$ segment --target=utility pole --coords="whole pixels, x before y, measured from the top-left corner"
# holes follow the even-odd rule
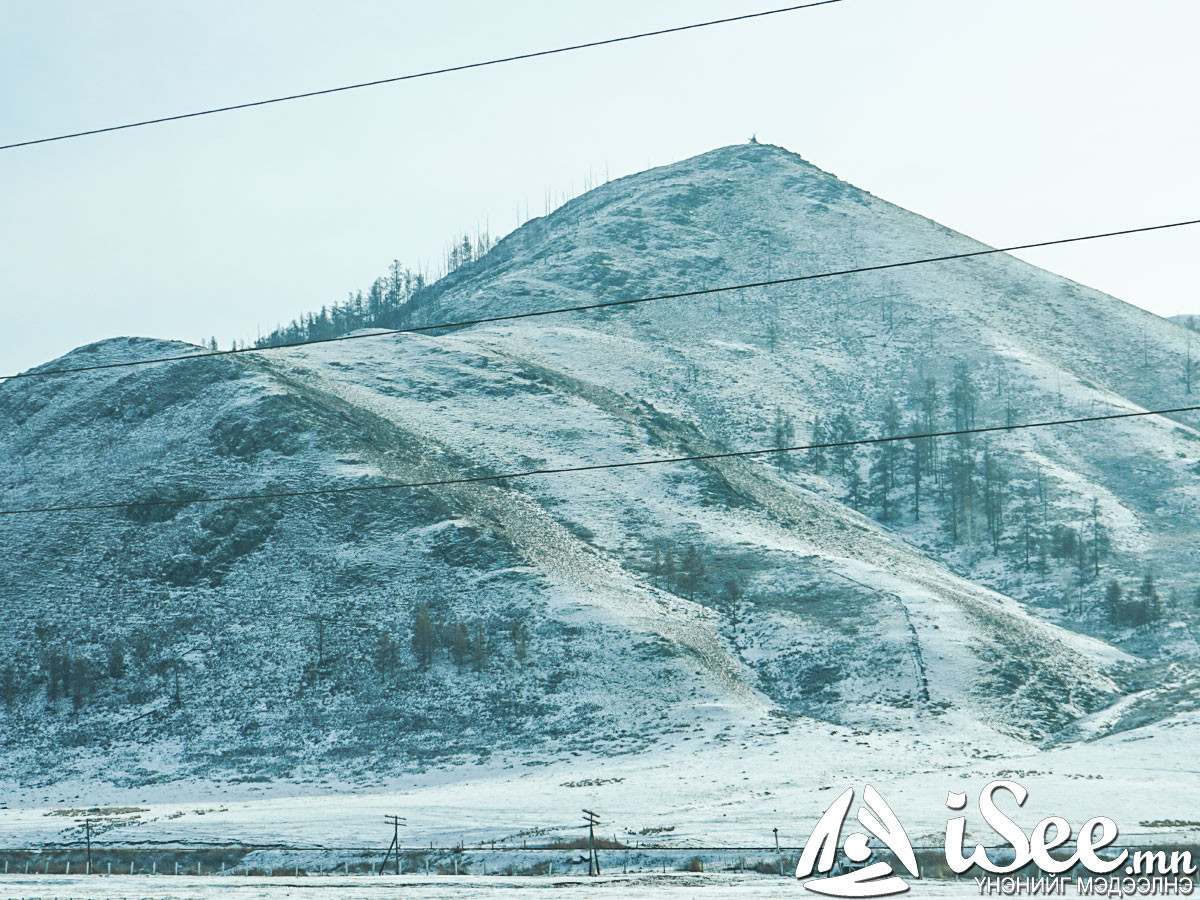
[[[589,851],[588,866],[589,866],[588,875],[594,877],[600,875],[600,868],[598,856],[595,846],[594,833],[594,827],[600,823],[598,815],[592,811],[584,809],[582,810],[585,822],[588,828],[588,847]]]
[[[778,860],[780,876],[783,876],[783,861],[780,849],[778,833],[778,828],[774,826],[773,831],[775,843],[775,847]]]
[[[86,875],[92,874],[91,834],[91,822],[90,818],[85,818],[85,827],[87,850],[87,856]]]
[[[393,825],[394,831],[393,837],[383,861],[380,866],[378,874],[382,874],[389,858],[394,850],[395,854],[395,864],[396,874],[401,875],[400,866],[399,851],[400,847],[398,837],[399,831],[399,827],[406,827],[406,820],[402,817],[394,815],[385,815],[385,822]]]

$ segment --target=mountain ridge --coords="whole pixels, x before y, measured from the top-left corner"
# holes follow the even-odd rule
[[[687,736],[698,708],[720,729],[781,716],[814,733],[825,724],[981,744],[1047,740],[1135,693],[1126,719],[1152,723],[1188,707],[1195,662],[1194,587],[1197,417],[906,445],[896,451],[717,461],[487,485],[460,485],[346,498],[169,508],[161,515],[90,513],[1,523],[9,682],[4,710],[11,777],[52,786],[71,772],[129,787],[200,778],[229,785],[253,776],[317,786],[488,760],[492,755],[557,760],[576,752],[655,753]],[[1033,412],[1126,409],[1181,400],[1185,330],[1010,257],[987,258],[613,310],[5,383],[0,389],[0,506],[13,509],[84,495],[92,502],[434,479],[523,467],[574,465],[768,445],[781,436],[886,432],[891,399],[903,424],[1023,421]],[[742,144],[606,184],[502,239],[487,254],[417,293],[406,314],[413,324],[684,289],[983,247],[975,241],[871,196],[775,147]],[[1178,599],[1138,626],[1105,598],[1111,580],[1137,598],[1137,580],[1152,571]],[[124,337],[82,347],[58,360],[124,360],[188,347],[179,343]],[[1182,668],[1172,693],[1136,693],[1138,672],[1167,661]],[[436,629],[426,664],[414,622],[424,607]],[[138,754],[184,742],[187,751],[142,763]],[[131,718],[138,744],[113,751]]]

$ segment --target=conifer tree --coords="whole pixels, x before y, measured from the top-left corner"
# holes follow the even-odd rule
[[[907,442],[909,479],[913,488],[913,520],[920,522],[921,512],[922,484],[925,470],[928,463],[929,443],[930,439],[924,438],[918,438]],[[922,427],[919,419],[914,418],[910,425],[910,433],[920,433]]]
[[[91,680],[86,661],[82,658],[77,657],[71,661],[70,670],[70,693],[73,709],[77,712],[82,709],[91,691]]]
[[[806,466],[812,473],[823,474],[828,468],[829,452],[823,445],[830,441],[829,432],[823,419],[818,415],[814,419],[808,444],[813,445],[813,449],[807,451],[803,458]]]
[[[740,604],[745,592],[736,578],[731,577],[724,583],[724,604],[727,612],[731,633],[736,636],[736,631],[739,620]]]
[[[773,446],[777,448],[795,446],[795,430],[792,418],[777,406],[775,413],[774,432],[773,436],[774,442]],[[785,471],[791,471],[794,467],[794,461],[791,453],[774,454],[778,467]]]
[[[472,652],[470,637],[467,627],[462,623],[456,623],[453,628],[451,643],[451,653],[457,669],[460,674]]]
[[[1159,621],[1162,617],[1163,613],[1161,600],[1152,573],[1146,571],[1138,590],[1139,599],[1144,607],[1143,617],[1145,622],[1151,623]]]
[[[399,648],[396,641],[386,632],[382,632],[378,636],[374,653],[374,659],[377,671],[380,675],[391,676],[395,674],[399,660]],[[418,664],[424,667],[429,665],[417,650],[416,631],[414,627],[414,652],[418,660]],[[432,621],[428,626],[432,630]],[[433,659],[430,654],[429,660]]]
[[[842,411],[838,413],[833,420],[830,427],[830,443],[847,443],[857,439],[857,434],[853,421],[846,412]],[[830,451],[839,475],[848,476],[851,465],[856,456],[855,447],[851,445],[834,447]]]
[[[847,497],[853,509],[857,511],[861,511],[863,500],[864,486],[856,456],[851,453],[850,460],[847,464]]]
[[[870,485],[873,498],[880,509],[882,521],[891,521],[894,517],[892,497],[897,485],[902,447],[899,441],[890,441],[874,445],[874,452],[870,470]],[[883,411],[880,437],[893,437],[899,435],[901,423],[901,412],[894,398],[888,398]]]
[[[418,664],[422,668],[428,668],[432,663],[437,641],[436,630],[433,624],[429,609],[425,604],[420,604],[415,612],[412,630],[412,645]]]
[[[687,593],[688,599],[694,599],[696,591],[700,587],[706,572],[706,566],[703,559],[697,550],[694,544],[689,544],[682,559],[681,568],[682,576],[681,583]]]
[[[1022,490],[1021,521],[1021,543],[1024,555],[1023,567],[1027,572],[1030,567],[1030,562],[1034,547],[1035,527],[1033,522],[1034,514],[1034,507],[1030,492],[1028,488]]]
[[[1111,580],[1106,587],[1104,605],[1105,611],[1110,621],[1116,623],[1123,621],[1126,615],[1125,605],[1122,585],[1116,580]]]

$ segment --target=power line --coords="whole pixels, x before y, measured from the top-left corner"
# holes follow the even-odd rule
[[[426,481],[368,485],[160,500],[67,505],[0,510],[0,516],[9,516],[84,511],[96,511],[235,502],[245,502],[437,487],[503,481],[512,479],[691,462],[698,462],[796,452],[1032,429],[1200,411],[1200,405],[1174,408],[1118,413],[1094,416],[924,433],[919,433],[784,447],[777,447],[553,468],[533,469],[491,475],[469,476]]]
[[[365,334],[352,334],[266,346],[207,351],[179,356],[159,357],[75,367],[39,370],[0,376],[0,380],[35,378],[207,358],[229,356],[356,340],[427,332],[569,313],[621,307],[735,291],[867,273],[1073,243],[1164,230],[1200,224],[1200,218],[1170,223],[967,252],[765,280],[621,300],[609,301],[394,329],[380,330]]]
[[[843,2],[843,0],[817,0],[812,2],[611,38],[603,39],[554,48],[363,82],[190,112],[76,132],[0,145],[0,151],[106,133],[303,99],[475,69],[653,37],[753,19]]]

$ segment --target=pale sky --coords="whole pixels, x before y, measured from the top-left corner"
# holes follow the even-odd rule
[[[989,243],[1003,245],[1200,217],[1198,4],[1184,0],[848,0],[830,6],[700,31],[177,123],[0,152],[0,373],[21,370],[87,342],[118,335],[241,340],[369,284],[393,260],[431,267],[455,232],[488,225],[497,237],[512,229],[519,208],[539,214],[546,191],[578,191],[586,178],[616,177],[749,138],[780,144],[860,187]],[[435,2],[162,0],[0,0],[0,143],[382,77],[784,5],[783,0],[611,0],[605,3],[457,0]],[[1039,251],[1030,260],[1163,315],[1200,311],[1200,227]]]

